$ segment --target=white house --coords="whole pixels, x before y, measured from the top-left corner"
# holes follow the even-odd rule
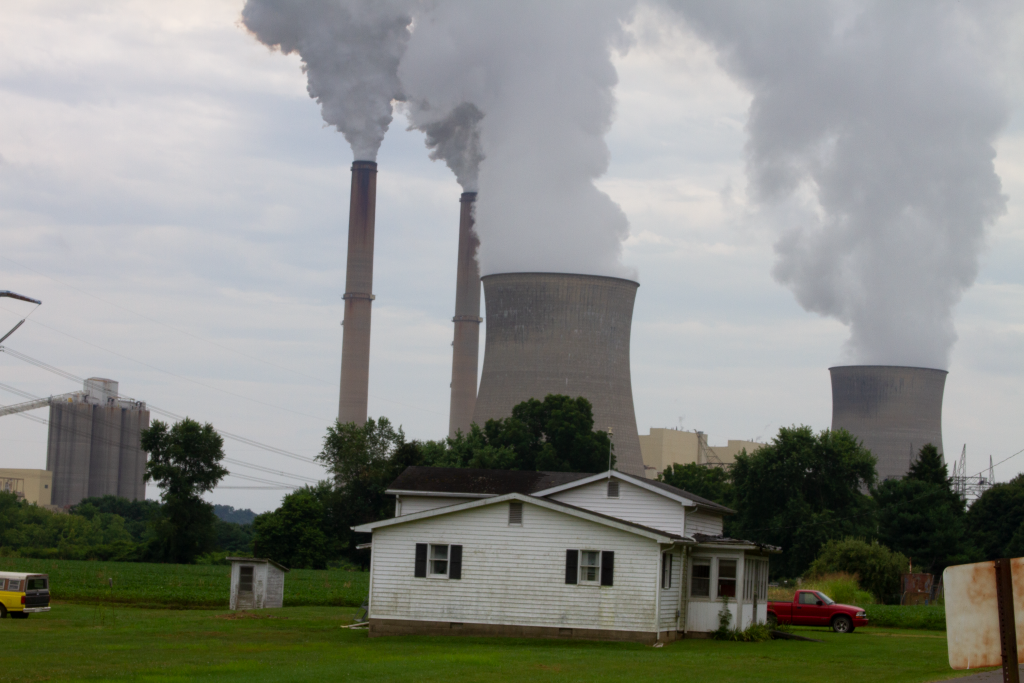
[[[450,634],[580,638],[647,642],[666,641],[716,630],[725,597],[735,625],[748,626],[756,614],[762,623],[766,618],[768,555],[780,549],[722,537],[723,517],[733,510],[668,485],[614,471],[598,474],[408,467],[387,491],[396,497],[395,518],[354,527],[355,532],[372,532],[369,609],[370,635],[417,634]]]

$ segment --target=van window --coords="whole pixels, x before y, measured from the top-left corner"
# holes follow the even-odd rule
[[[16,592],[21,590],[21,580],[8,580],[8,585],[7,590]]]
[[[239,566],[239,583],[238,588],[239,592],[251,593],[253,590],[253,566]]]
[[[45,590],[48,588],[47,583],[47,579],[43,578],[33,578],[26,581],[26,590]]]

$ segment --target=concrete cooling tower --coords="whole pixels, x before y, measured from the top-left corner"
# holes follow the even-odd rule
[[[941,426],[942,404],[946,370],[895,366],[866,366],[842,366],[830,368],[833,402],[832,430],[843,428],[861,440],[877,459],[878,481],[905,475],[921,447],[930,443],[943,453]]]
[[[507,273],[483,276],[486,313],[486,333],[484,363],[473,419],[478,424],[510,416],[514,406],[533,397],[541,401],[550,393],[585,397],[592,403],[596,430],[612,429],[618,471],[644,477],[644,469],[637,430],[631,385],[630,362],[631,320],[638,283],[624,279],[587,275],[550,273]]]

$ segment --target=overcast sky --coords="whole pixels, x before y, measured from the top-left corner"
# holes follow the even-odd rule
[[[0,286],[45,301],[6,345],[77,376],[118,379],[122,394],[291,452],[313,457],[337,409],[351,151],[308,96],[298,57],[271,52],[238,26],[241,1],[80,2],[5,2],[0,9]],[[612,166],[598,185],[622,207],[631,225],[622,260],[640,280],[632,331],[632,373],[638,428],[676,427],[706,431],[713,446],[731,439],[768,439],[785,424],[828,428],[832,414],[828,367],[844,360],[845,325],[806,311],[772,275],[778,233],[759,220],[747,197],[744,150],[750,94],[721,69],[711,48],[680,27],[669,28],[642,10],[631,29],[639,40],[618,57],[617,116],[608,138]],[[380,149],[369,414],[389,416],[412,439],[438,439],[447,433],[460,186],[443,163],[429,161],[421,132],[410,132],[399,114]],[[978,280],[955,309],[956,333],[944,400],[943,435],[948,460],[965,445],[973,471],[1024,449],[1024,113],[1020,73],[1009,70],[1005,84],[1013,115],[997,143],[996,167],[1009,208],[988,232]],[[0,418],[0,467],[45,468],[46,426],[22,417]],[[0,382],[38,396],[80,389],[66,379],[0,353]],[[228,440],[228,457],[312,480],[324,477],[321,468]],[[208,499],[261,512],[276,506],[285,491],[242,489],[253,482],[230,477]],[[5,298],[0,301],[0,335],[34,308]],[[1024,454],[995,469],[1003,481],[1024,470]],[[283,477],[229,465],[231,471],[284,482]],[[0,405],[24,400],[0,388]]]

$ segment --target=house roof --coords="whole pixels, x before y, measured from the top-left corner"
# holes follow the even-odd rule
[[[531,494],[538,491],[592,476],[588,473],[558,472],[545,472],[467,468],[448,468],[417,466],[410,466],[405,469],[389,487],[388,493],[440,493],[499,496],[511,493]]]
[[[704,534],[696,533],[693,538],[702,545],[733,546],[739,548],[756,548],[773,554],[782,553],[781,547],[749,540],[735,539],[719,535],[715,536]]]
[[[675,542],[694,543],[693,538],[664,531],[593,511],[546,498],[541,498],[516,492],[512,492],[504,495],[437,508],[371,523],[352,527],[355,532],[371,532],[377,528],[412,522],[433,517],[440,516],[514,500],[521,501],[625,531],[647,537],[662,543],[671,543]]]
[[[475,497],[495,496],[516,493],[544,495],[608,477],[610,473],[544,472],[466,468],[448,468],[411,466],[406,468],[390,486],[387,493],[394,494],[458,494]],[[697,507],[724,514],[735,514],[732,509],[665,483],[619,472],[612,470],[611,475],[677,499],[683,499]]]

